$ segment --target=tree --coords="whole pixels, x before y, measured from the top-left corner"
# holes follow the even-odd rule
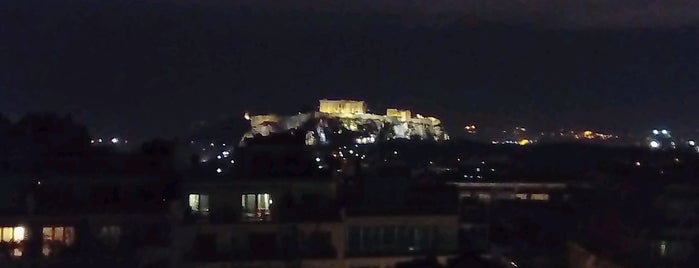
[[[3,153],[1,161],[8,167],[18,169],[29,169],[39,166],[46,169],[65,166],[67,160],[71,159],[76,160],[90,149],[90,137],[86,127],[75,122],[71,116],[63,116],[52,113],[33,113],[26,115],[14,124],[5,117],[0,115],[0,149]]]
[[[90,137],[86,127],[75,122],[71,115],[62,116],[52,113],[32,113],[25,116],[15,124],[15,129],[22,135],[27,138],[25,142],[32,146],[38,147],[42,150],[52,155],[63,153],[68,153],[83,152],[89,148],[89,141]]]

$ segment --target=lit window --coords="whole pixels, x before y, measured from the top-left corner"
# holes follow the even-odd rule
[[[249,219],[268,220],[270,216],[270,205],[272,204],[272,200],[270,194],[266,193],[259,193],[255,194],[243,194],[241,197],[241,204],[243,212],[243,216]]]
[[[668,256],[667,255],[668,251],[667,250],[667,241],[661,241],[659,244],[659,252],[662,257]]]
[[[74,229],[75,228],[71,227],[55,226],[57,227],[43,227],[42,230],[43,237],[42,254],[45,256],[54,255],[58,251],[65,246],[71,246],[74,242],[75,238]]]
[[[204,194],[189,194],[188,203],[192,213],[195,213],[204,215],[208,215],[209,211],[209,196]]]
[[[45,256],[49,256],[51,253],[51,246],[45,243],[42,247],[42,254]]]
[[[531,200],[537,200],[544,201],[549,200],[549,195],[544,193],[540,194],[531,194]]]
[[[54,242],[62,243],[68,245],[72,245],[74,241],[75,237],[74,228],[72,227],[67,227],[60,226],[56,227],[43,227],[42,231],[43,235],[43,240],[48,243],[49,241]]]
[[[491,196],[489,193],[478,193],[477,196],[479,200],[490,200]]]
[[[519,193],[515,195],[516,199],[525,200],[527,199],[527,194],[525,193]]]
[[[4,227],[0,228],[1,235],[0,235],[2,243],[3,242],[20,242],[24,240],[26,236],[26,230],[25,228],[21,226],[16,226],[18,227]]]

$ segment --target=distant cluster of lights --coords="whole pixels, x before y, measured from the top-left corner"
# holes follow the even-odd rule
[[[526,139],[522,139],[518,141],[511,140],[499,141],[491,141],[491,144],[507,144],[524,146],[529,145],[535,143],[535,141],[534,140]]]
[[[476,175],[469,174],[465,174],[464,173],[463,178],[468,179],[480,179],[484,178],[482,171],[484,170],[484,168],[478,167],[476,167],[475,170]],[[482,161],[479,163],[483,166],[487,165],[485,161]],[[495,168],[489,168],[490,172],[494,172],[496,171]],[[460,161],[460,159],[456,159],[459,161]]]
[[[659,130],[657,129],[653,129],[652,131],[653,135],[659,135],[661,134],[666,136],[670,136],[670,131],[669,131],[666,129]]]
[[[363,154],[360,154],[358,150],[358,145],[354,144],[355,149],[348,148],[347,146],[338,147],[337,151],[332,153],[332,156],[336,158],[340,158],[345,159],[348,157],[353,157],[351,156],[357,157],[361,159],[365,159],[367,155]]]
[[[216,160],[223,160],[227,158],[231,157],[231,151],[224,148],[228,145],[225,143],[220,143],[221,147],[224,147],[223,151],[222,151],[215,156]],[[207,148],[215,148],[210,150],[216,151],[217,143],[213,142],[208,143],[208,145],[206,142],[202,144],[201,151],[207,151]],[[209,156],[203,156],[200,160],[201,163],[208,163],[210,159],[209,160]],[[224,169],[220,167],[216,167],[215,172],[219,174],[224,172]],[[231,164],[235,164],[235,160],[232,159],[228,162]],[[194,145],[196,143],[193,139],[192,141],[191,139],[190,144]],[[221,162],[217,162],[215,163],[219,163]]]
[[[355,143],[360,144],[368,144],[375,143],[376,139],[375,134],[374,136],[373,134],[368,137],[363,137],[357,138],[355,139]]]
[[[101,138],[95,139],[91,139],[90,143],[93,144],[108,144],[106,143],[117,144],[122,143],[127,144],[128,142],[128,140],[123,140],[123,142],[120,138],[114,137],[112,139],[106,140]]]
[[[582,135],[577,134],[574,136],[577,140],[578,139],[582,138],[591,140],[594,139],[600,139],[605,140],[610,139],[616,137],[610,134],[597,133],[589,130],[587,130],[583,132]]]
[[[324,166],[321,161],[323,160],[319,157],[316,157],[315,160],[318,169],[323,169],[324,167]]]
[[[676,147],[676,143],[674,141],[670,141],[664,145],[664,141],[660,141],[663,139],[668,139],[672,137],[671,132],[666,129],[658,130],[659,129],[654,129],[650,132],[655,136],[648,142],[648,146],[652,149],[659,149],[663,147],[667,147],[668,146],[674,149]],[[687,146],[694,146],[688,143]]]
[[[465,129],[467,133],[471,133],[471,134],[476,132],[476,126],[474,125],[468,125],[463,128]]]

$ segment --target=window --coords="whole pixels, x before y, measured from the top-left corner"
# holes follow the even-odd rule
[[[103,226],[100,231],[100,236],[105,237],[118,237],[121,233],[121,228],[118,226]]]
[[[549,200],[549,195],[545,193],[540,193],[542,194],[531,194],[531,200],[536,200],[545,201]]]
[[[481,192],[477,194],[478,199],[483,201],[488,200],[492,199],[491,198],[491,195],[489,193],[485,193]]]
[[[349,227],[347,233],[347,250],[350,255],[360,253],[361,251],[361,246],[362,242],[361,237],[361,228],[359,227]]]
[[[55,242],[67,245],[72,245],[75,239],[74,228],[72,227],[64,227],[45,227],[42,229],[43,237],[44,242]]]
[[[209,213],[209,196],[204,194],[199,194],[191,193],[193,194],[189,194],[189,196],[188,200],[189,206],[193,214],[208,215]]]
[[[666,257],[668,252],[667,247],[667,241],[661,241],[659,244],[659,252],[660,256],[665,257]]]
[[[243,217],[248,219],[263,220],[269,220],[271,214],[270,210],[270,206],[273,202],[269,193],[257,193],[255,194],[243,194],[241,197],[241,204],[243,213]]]
[[[23,254],[23,250],[20,248],[14,248],[12,251],[12,256],[15,257],[21,257]]]
[[[0,232],[2,233],[0,236],[2,242],[20,242],[24,240],[25,238],[26,230],[25,228],[21,226],[16,226],[18,227],[4,227],[0,228]]]
[[[365,226],[361,227],[349,227],[347,234],[347,245],[346,249],[348,255],[359,256],[367,254],[411,254],[435,250],[434,246],[444,243],[443,250],[453,250],[457,244],[456,235],[453,231],[445,230],[441,227],[413,226]]]

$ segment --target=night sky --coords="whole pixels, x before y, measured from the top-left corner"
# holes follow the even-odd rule
[[[452,133],[467,123],[500,128],[522,125],[532,128],[593,128],[621,133],[643,131],[662,124],[682,133],[698,133],[699,99],[699,1],[637,1],[535,0],[419,1],[365,0],[347,1],[112,1],[0,0],[0,112],[15,118],[29,111],[54,111],[73,114],[96,134],[116,133],[139,138],[182,136],[195,121],[218,119],[227,116],[242,116],[243,111],[293,113],[305,106],[315,106],[320,98],[366,99],[378,114],[388,107],[408,108],[419,114],[438,116]]]

